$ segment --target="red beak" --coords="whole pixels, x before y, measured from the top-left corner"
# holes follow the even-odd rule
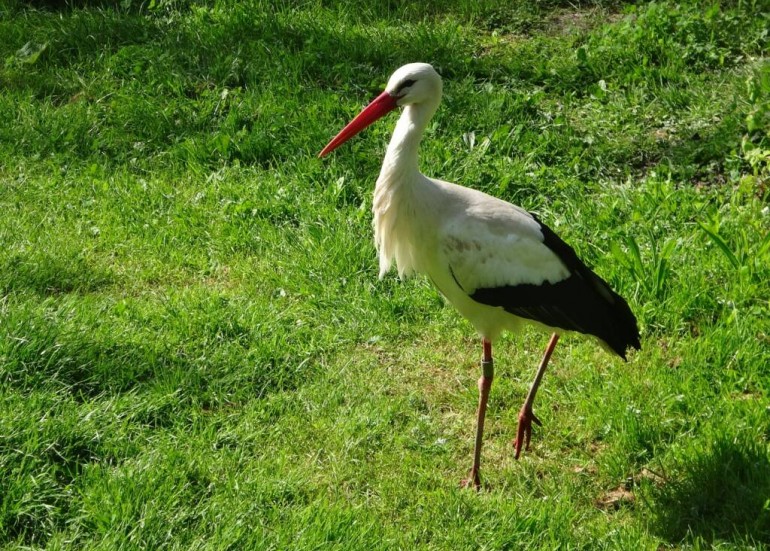
[[[392,95],[387,92],[383,92],[366,107],[334,137],[319,154],[319,157],[323,157],[385,115],[396,108],[398,98]]]

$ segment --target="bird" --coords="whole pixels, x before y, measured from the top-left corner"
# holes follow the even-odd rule
[[[543,425],[533,411],[534,399],[560,335],[575,332],[593,337],[604,348],[626,360],[628,348],[641,349],[639,327],[629,304],[602,279],[580,260],[574,250],[535,215],[522,208],[478,190],[425,176],[419,169],[418,150],[426,128],[441,103],[443,80],[430,63],[410,63],[395,70],[384,89],[318,153],[322,158],[393,110],[402,109],[388,146],[374,192],[372,205],[374,240],[378,253],[380,279],[395,265],[400,278],[422,273],[456,310],[472,324],[481,337],[482,355],[473,461],[470,472],[461,485],[481,489],[480,463],[485,416],[494,374],[492,345],[504,331],[518,332],[524,324],[532,324],[552,334],[519,415],[513,455],[518,459],[523,448],[529,450],[533,424]]]

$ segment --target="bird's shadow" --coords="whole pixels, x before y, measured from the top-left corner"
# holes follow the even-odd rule
[[[720,541],[741,544],[770,544],[770,460],[766,447],[756,442],[748,442],[726,437],[719,438],[701,451],[693,451],[678,461],[673,473],[667,473],[666,480],[651,489],[650,504],[653,515],[653,530],[674,545],[697,541],[715,543]]]

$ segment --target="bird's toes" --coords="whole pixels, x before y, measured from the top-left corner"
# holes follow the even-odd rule
[[[476,491],[480,491],[481,485],[480,477],[477,472],[472,472],[469,474],[468,478],[464,479],[460,482],[460,487],[464,489],[467,488],[472,488],[476,490]]]
[[[530,412],[531,421],[535,423],[536,425],[541,426],[542,426],[542,423],[540,419],[532,412]]]

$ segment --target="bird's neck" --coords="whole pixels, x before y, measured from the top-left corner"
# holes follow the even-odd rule
[[[407,275],[420,269],[420,253],[411,245],[419,241],[416,237],[421,231],[421,218],[413,214],[420,208],[414,202],[421,184],[425,179],[418,170],[418,148],[425,129],[438,104],[434,105],[421,104],[405,107],[396,127],[385,157],[380,175],[375,188],[373,203],[375,241],[380,257],[380,278],[388,271],[395,259],[400,276]]]
[[[427,102],[415,105],[409,105],[404,108],[396,126],[385,156],[380,176],[380,180],[391,183],[395,180],[399,181],[419,173],[418,158],[418,150],[425,130],[438,105]]]

